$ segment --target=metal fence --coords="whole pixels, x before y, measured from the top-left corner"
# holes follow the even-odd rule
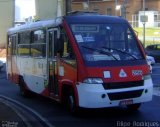
[[[160,32],[155,33],[155,36],[145,36],[145,44],[147,45],[160,43]],[[130,25],[134,28],[135,27],[139,27],[139,17],[136,13],[135,15],[132,15],[132,21],[129,21]],[[160,14],[159,14],[155,16],[157,18],[154,19],[155,21],[153,24],[154,29],[155,28],[159,28],[159,32],[160,30]],[[140,41],[141,40],[143,43],[143,35],[141,35],[137,34]],[[146,26],[146,30],[148,28],[150,28]]]

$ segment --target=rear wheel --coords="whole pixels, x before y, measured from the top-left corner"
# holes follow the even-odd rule
[[[138,110],[140,108],[141,104],[142,103],[136,103],[138,104],[127,105],[127,108],[132,111]]]
[[[20,77],[19,82],[20,94],[24,97],[30,97],[31,94],[30,91],[25,88],[25,84],[23,79],[24,78]]]
[[[77,109],[74,96],[73,93],[70,93],[67,98],[68,100],[68,107],[70,112],[74,114],[76,113]]]
[[[3,66],[0,66],[0,71],[2,71]]]

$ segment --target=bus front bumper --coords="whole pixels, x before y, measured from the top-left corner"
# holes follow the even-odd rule
[[[126,88],[116,89],[105,90],[102,84],[93,84],[79,83],[79,85],[77,85],[79,107],[88,108],[98,108],[113,107],[120,106],[123,104],[125,105],[130,104],[142,103],[145,102],[150,101],[152,100],[153,88],[153,84],[151,79],[148,79],[144,81],[144,85],[142,86]],[[123,103],[125,102],[127,102],[128,103]]]

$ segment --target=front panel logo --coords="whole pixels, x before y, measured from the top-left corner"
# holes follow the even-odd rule
[[[119,77],[123,77],[121,78],[126,77],[127,77],[127,76],[126,72],[122,69],[121,68],[119,75]]]

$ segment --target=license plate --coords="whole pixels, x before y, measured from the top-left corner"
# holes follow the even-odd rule
[[[120,105],[122,106],[126,105],[130,105],[133,104],[133,100],[122,100],[124,101],[120,101]]]

